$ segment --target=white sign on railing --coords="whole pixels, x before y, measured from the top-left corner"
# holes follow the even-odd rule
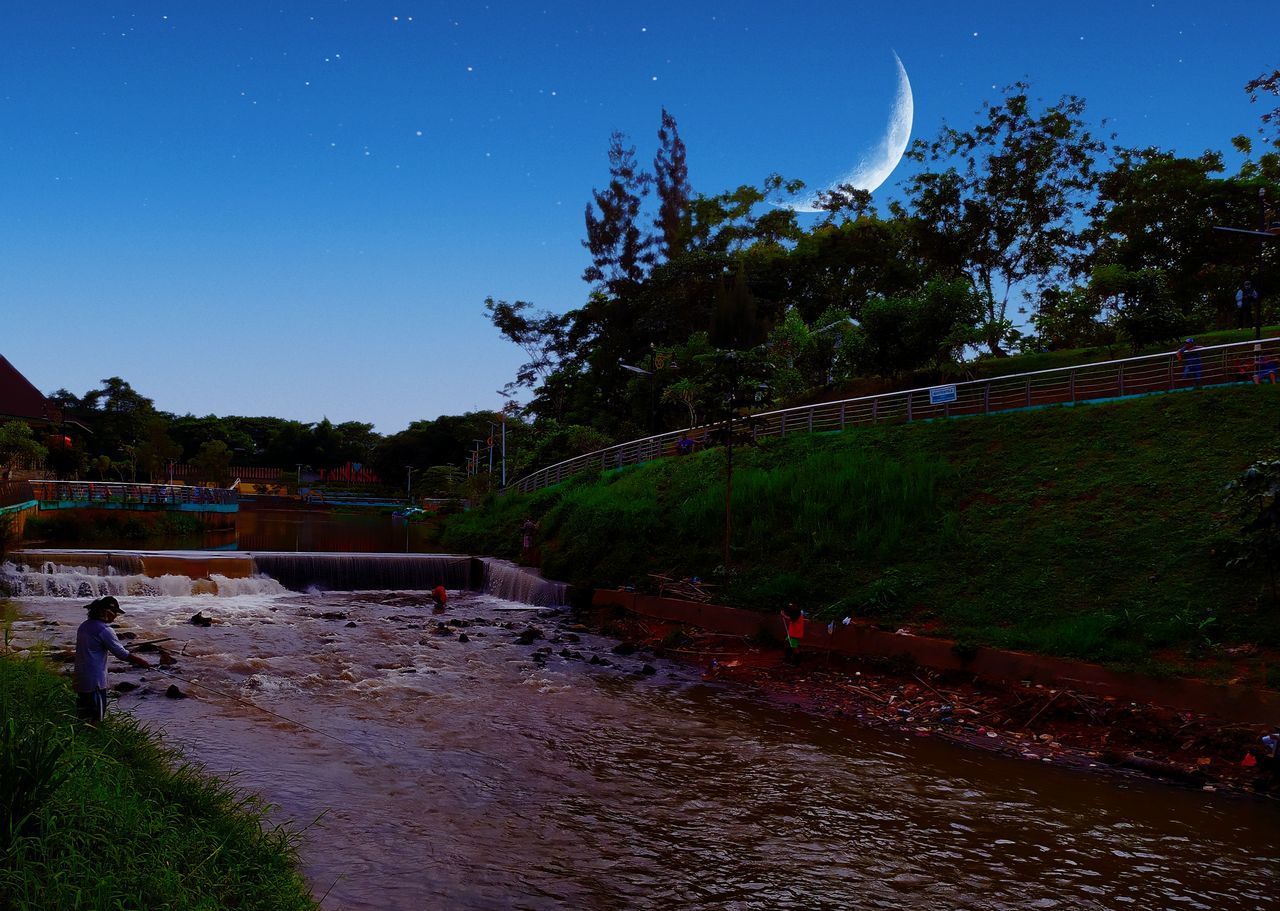
[[[957,387],[954,385],[944,385],[946,386],[934,387],[929,390],[930,405],[948,404],[957,400]]]

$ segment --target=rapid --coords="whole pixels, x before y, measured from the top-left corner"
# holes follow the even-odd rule
[[[1090,775],[953,748],[925,739],[903,739],[812,716],[703,677],[698,666],[612,651],[616,643],[578,626],[568,612],[451,586],[447,612],[434,615],[425,590],[292,590],[269,575],[200,579],[51,563],[6,572],[21,594],[10,646],[58,653],[70,645],[88,598],[115,590],[127,612],[117,626],[137,642],[163,638],[178,664],[149,671],[112,664],[112,681],[137,684],[112,705],[160,731],[190,758],[273,804],[272,819],[300,831],[299,853],[315,894],[327,909],[516,908],[863,908],[1050,909],[1179,908],[1221,911],[1269,906],[1276,895],[1280,813],[1275,806],[1123,778]],[[190,624],[197,612],[214,621],[207,628]],[[172,684],[190,698],[164,698]]]

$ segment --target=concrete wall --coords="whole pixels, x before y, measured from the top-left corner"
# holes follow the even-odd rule
[[[9,506],[0,507],[0,530],[7,534],[9,538],[8,544],[20,541],[25,529],[27,519],[38,512],[38,502],[34,500]]]
[[[984,647],[960,651],[951,640],[891,633],[862,624],[836,625],[830,634],[824,624],[808,622],[801,647],[857,657],[896,658],[938,670],[956,670],[972,673],[984,679],[1005,682],[1026,681],[1128,701],[1151,703],[1249,724],[1273,724],[1280,715],[1280,693],[1242,685],[1217,685],[1191,680],[1160,680],[1116,672],[1095,664]],[[597,590],[592,598],[595,606],[616,606],[644,616],[697,627],[711,631],[750,637],[766,632],[780,642],[784,629],[778,615],[626,592]]]

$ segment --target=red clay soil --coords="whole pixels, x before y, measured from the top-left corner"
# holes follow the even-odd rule
[[[1157,706],[1036,685],[991,683],[962,672],[940,672],[896,662],[811,652],[802,655],[799,666],[784,663],[780,649],[754,645],[743,637],[708,633],[634,615],[599,610],[590,624],[662,656],[703,666],[705,679],[733,682],[754,690],[767,700],[827,716],[841,717],[905,736],[934,737],[968,747],[1075,768],[1140,773],[1192,787],[1280,798],[1280,762],[1264,755],[1258,728]]]

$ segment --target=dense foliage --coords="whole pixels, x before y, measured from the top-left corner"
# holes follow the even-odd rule
[[[1276,216],[1259,211],[1258,199],[1280,199],[1280,142],[1276,111],[1264,110],[1258,142],[1242,136],[1230,140],[1241,164],[1230,174],[1219,151],[1186,158],[1158,148],[1126,148],[1109,144],[1090,123],[1084,100],[1070,95],[1050,104],[1033,98],[1027,83],[1013,84],[966,129],[945,125],[932,140],[917,140],[908,153],[918,167],[902,187],[904,200],[879,213],[866,192],[845,186],[818,195],[819,218],[806,228],[786,205],[804,186],[777,176],[713,196],[694,194],[688,183],[687,152],[673,116],[664,109],[651,172],[640,167],[635,147],[619,132],[608,140],[609,184],[594,193],[586,211],[587,300],[568,312],[539,311],[528,301],[486,300],[486,311],[498,332],[525,350],[527,361],[505,392],[525,394],[522,412],[536,424],[586,428],[615,440],[724,416],[710,350],[759,348],[772,369],[761,399],[769,405],[836,395],[853,383],[900,384],[906,374],[928,369],[942,374],[978,359],[1096,345],[1146,347],[1233,324],[1235,292],[1247,278],[1273,298],[1280,290],[1276,245],[1213,230],[1216,225],[1255,229]],[[758,339],[750,343],[716,339],[716,321],[730,299],[748,300]],[[1280,92],[1274,73],[1245,87],[1255,100]],[[592,434],[577,433],[582,445],[596,442]]]

